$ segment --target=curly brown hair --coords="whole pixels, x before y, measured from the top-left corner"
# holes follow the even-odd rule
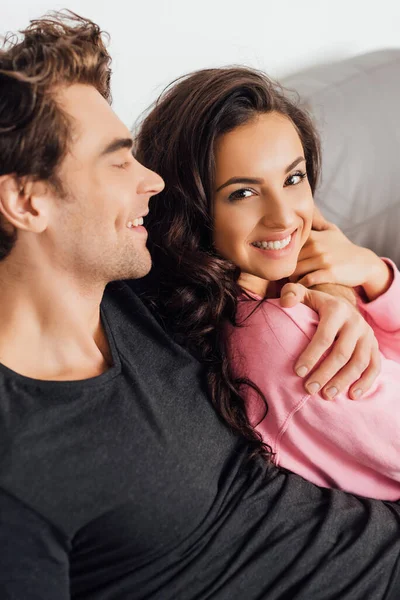
[[[249,440],[252,453],[271,456],[271,449],[261,438],[248,421],[242,387],[249,384],[261,396],[267,409],[267,400],[256,386],[248,379],[234,379],[225,348],[224,327],[227,320],[234,324],[237,304],[239,269],[216,253],[213,244],[213,196],[215,169],[214,156],[215,143],[220,136],[250,121],[258,114],[276,111],[290,118],[299,133],[305,153],[308,177],[313,192],[317,183],[320,167],[320,153],[318,137],[308,114],[277,84],[260,71],[241,67],[202,70],[180,79],[165,90],[139,128],[136,141],[136,155],[138,160],[161,175],[166,183],[165,189],[151,201],[151,210],[146,222],[149,233],[149,246],[153,260],[153,270],[145,280],[144,297],[152,305],[171,333],[194,353],[207,365],[209,387],[214,405],[224,420],[237,432]]]
[[[70,11],[62,11],[49,14],[39,20],[33,20],[27,28],[20,32],[22,39],[13,34],[7,34],[0,52],[0,175],[13,174],[17,179],[28,178],[48,181],[62,194],[62,186],[57,177],[57,169],[67,152],[71,129],[70,121],[57,102],[56,93],[60,87],[79,83],[93,86],[111,104],[110,81],[110,58],[99,25]],[[16,231],[0,215],[0,260],[9,255],[16,240]]]

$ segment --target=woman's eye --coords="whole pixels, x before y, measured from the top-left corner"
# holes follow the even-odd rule
[[[249,197],[255,193],[250,189],[240,189],[235,191],[229,195],[229,200],[240,200]]]
[[[299,184],[302,180],[304,180],[307,176],[306,172],[301,171],[297,171],[299,172],[294,173],[287,178],[285,182],[285,186],[290,186]]]

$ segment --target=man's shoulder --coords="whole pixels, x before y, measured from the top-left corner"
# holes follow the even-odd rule
[[[131,320],[135,315],[140,314],[142,318],[154,319],[144,300],[143,286],[140,284],[140,280],[122,280],[109,283],[106,287],[103,298],[102,306],[114,307],[114,312],[123,314]]]
[[[111,331],[118,339],[120,348],[128,346],[136,352],[139,345],[151,347],[154,353],[158,351],[164,353],[167,349],[172,350],[174,356],[187,353],[184,349],[177,345],[167,330],[164,323],[155,310],[151,306],[147,298],[146,289],[139,280],[124,280],[108,284],[103,297],[102,308]]]

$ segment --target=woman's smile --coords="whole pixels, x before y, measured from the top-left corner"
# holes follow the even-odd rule
[[[272,234],[268,236],[269,241],[262,241],[252,242],[250,245],[253,249],[261,253],[266,258],[274,260],[282,260],[292,253],[295,248],[297,229],[295,231],[284,238],[279,238],[273,242],[272,238]]]

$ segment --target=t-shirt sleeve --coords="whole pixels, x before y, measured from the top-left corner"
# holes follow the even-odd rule
[[[247,319],[247,324],[234,330],[230,343],[235,374],[247,377],[259,387],[265,395],[268,403],[268,414],[263,413],[261,400],[251,388],[245,388],[246,403],[250,420],[273,450],[277,464],[299,474],[316,484],[339,488],[361,495],[389,500],[400,499],[400,464],[398,458],[400,454],[400,414],[398,408],[398,389],[400,385],[400,366],[382,356],[382,371],[372,388],[365,395],[362,400],[353,401],[348,398],[347,390],[337,395],[333,401],[325,401],[319,394],[311,396],[305,392],[302,379],[294,373],[294,365],[314,334],[318,323],[317,314],[303,304],[284,310],[277,299],[265,303]]]
[[[373,329],[377,338],[381,352],[388,358],[400,362],[400,272],[392,260],[384,258],[384,260],[393,271],[393,280],[389,289],[383,294],[371,302],[364,302],[359,296],[358,301],[358,306],[365,319]]]
[[[0,600],[70,600],[69,583],[69,565],[67,543],[62,534],[37,513],[0,488]]]

